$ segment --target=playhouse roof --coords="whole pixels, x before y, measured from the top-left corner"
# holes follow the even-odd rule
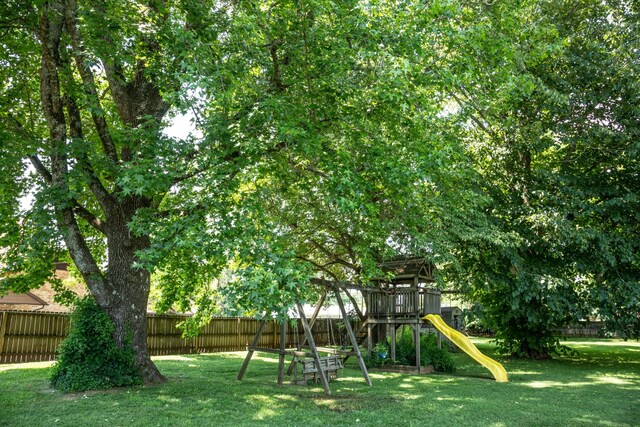
[[[380,263],[381,270],[386,273],[392,273],[394,276],[393,281],[413,278],[416,277],[431,282],[436,281],[433,277],[433,264],[420,257],[410,256],[402,256]]]

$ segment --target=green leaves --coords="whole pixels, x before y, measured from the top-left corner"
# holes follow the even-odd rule
[[[554,346],[550,329],[592,309],[613,320],[616,329],[636,331],[638,322],[614,309],[635,310],[638,275],[638,75],[635,9],[589,0],[567,6],[531,0],[493,3],[443,2],[256,2],[170,1],[150,4],[129,1],[79,2],[77,24],[81,45],[68,27],[61,36],[59,70],[61,93],[67,100],[63,127],[70,137],[53,145],[38,107],[40,61],[34,36],[22,28],[8,30],[0,42],[2,123],[0,195],[10,201],[0,207],[3,245],[23,252],[0,252],[4,264],[21,270],[41,271],[21,259],[45,259],[56,251],[69,226],[52,231],[62,209],[74,209],[98,266],[105,258],[105,225],[124,215],[132,237],[141,238],[134,265],[156,273],[159,309],[198,307],[203,316],[221,309],[284,317],[295,300],[309,297],[309,276],[366,283],[379,275],[378,262],[397,255],[420,255],[438,264],[441,284],[464,283],[507,341],[523,342],[539,334],[542,341],[527,341],[528,350],[544,352]],[[22,160],[37,154],[45,170],[64,154],[66,171],[60,185],[46,191],[46,173],[39,185],[32,223],[23,220],[17,201],[34,187]],[[161,133],[166,116],[189,111],[197,130],[186,138],[168,138]],[[28,27],[35,20],[12,2],[1,7]],[[70,59],[81,50],[79,65]]]
[[[459,64],[472,67],[466,74],[452,71],[454,86],[452,90],[462,102],[461,119],[473,118],[468,134],[477,167],[484,176],[487,190],[494,198],[494,218],[500,229],[516,238],[507,246],[497,245],[478,258],[482,263],[471,280],[477,301],[482,303],[493,327],[509,349],[529,355],[545,354],[556,349],[552,329],[575,319],[566,314],[613,316],[612,306],[620,302],[621,315],[630,323],[623,327],[612,319],[612,326],[626,336],[638,327],[628,304],[639,291],[636,261],[631,261],[638,249],[637,221],[631,219],[639,206],[621,200],[634,200],[637,184],[637,160],[624,154],[632,149],[637,128],[621,124],[621,119],[638,113],[631,99],[637,96],[638,66],[620,67],[617,58],[626,57],[630,44],[619,43],[635,18],[632,11],[611,3],[584,1],[567,8],[540,2],[529,2],[523,9],[505,2],[485,16],[499,37],[494,49],[487,47],[483,36],[464,39],[482,46],[477,65],[461,56]],[[603,289],[623,289],[629,298],[599,291]],[[615,24],[608,17],[620,14]],[[586,297],[591,292],[599,298]]]
[[[93,298],[87,297],[77,302],[71,321],[71,328],[69,334],[62,343],[58,351],[58,358],[53,368],[50,380],[52,386],[56,389],[66,393],[84,391],[90,389],[103,389],[141,384],[142,380],[139,370],[135,366],[135,357],[130,342],[125,343],[124,348],[118,348],[112,338],[114,327],[108,315],[102,311]]]

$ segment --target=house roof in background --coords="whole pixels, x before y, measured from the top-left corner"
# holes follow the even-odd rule
[[[35,305],[44,306],[48,305],[48,303],[30,292],[19,294],[14,293],[10,291],[6,296],[0,297],[0,305]]]

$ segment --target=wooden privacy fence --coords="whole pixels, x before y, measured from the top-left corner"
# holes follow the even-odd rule
[[[233,351],[244,351],[253,338],[259,326],[259,320],[247,318],[214,318],[203,328],[198,336],[193,338],[183,338],[177,324],[186,318],[182,315],[148,315],[148,341],[150,355],[188,354]],[[0,313],[0,363],[13,363],[55,360],[57,347],[66,336],[69,328],[69,315],[62,313],[6,311]],[[314,339],[318,345],[339,345],[341,338],[338,326],[339,319],[318,319],[313,328]],[[273,320],[266,324],[259,346],[279,348],[279,329]],[[302,335],[302,327],[298,320],[296,325],[288,328],[287,340],[289,348],[295,346]]]
[[[575,337],[596,338],[600,338],[617,336],[617,334],[607,334],[604,322],[597,321],[593,322],[586,322],[555,330],[556,333],[562,337]]]

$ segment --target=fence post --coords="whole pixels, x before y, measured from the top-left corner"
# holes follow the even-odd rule
[[[8,311],[7,313],[6,311],[2,313],[2,317],[0,323],[0,363],[4,362],[3,361],[3,357],[2,357],[4,345],[6,329],[7,328],[8,316]]]

